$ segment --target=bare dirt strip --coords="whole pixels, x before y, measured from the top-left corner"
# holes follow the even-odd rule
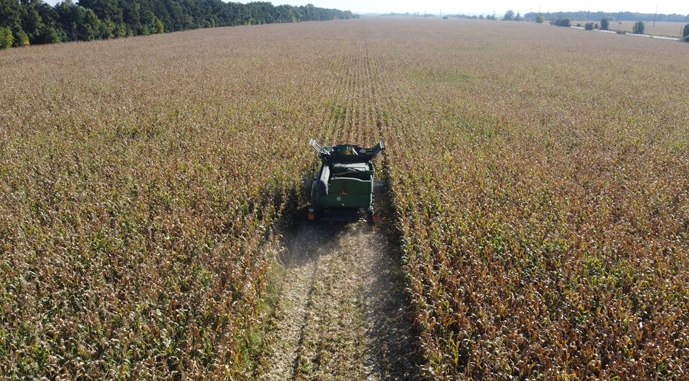
[[[266,337],[266,350],[258,366],[257,379],[269,380],[400,380],[417,378],[415,351],[409,312],[404,301],[402,284],[395,255],[380,227],[373,227],[365,223],[348,224],[322,223],[302,223],[285,242],[284,271],[278,285],[278,303],[271,316],[270,329]]]

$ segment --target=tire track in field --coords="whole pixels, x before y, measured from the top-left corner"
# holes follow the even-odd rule
[[[278,305],[274,314],[274,327],[266,339],[270,344],[270,352],[265,354],[257,370],[257,378],[267,380],[328,380],[332,379],[383,380],[413,379],[416,374],[416,358],[409,310],[403,295],[403,283],[399,277],[400,267],[394,248],[387,240],[385,231],[391,223],[383,212],[382,222],[374,227],[364,223],[341,224],[329,223],[302,223],[285,239],[284,274],[281,279]],[[345,86],[335,99],[329,122],[335,130],[333,134],[346,142],[362,144],[380,137],[380,130],[373,120],[377,103],[374,98],[376,82],[371,68],[369,47],[365,42],[356,44],[354,51],[339,69]],[[377,194],[377,210],[386,211],[390,209]],[[339,104],[345,109],[340,112],[337,108]],[[322,143],[334,144],[340,141]]]
[[[286,252],[283,262],[286,268],[281,287],[279,306],[275,315],[276,324],[269,340],[273,345],[259,371],[259,380],[397,380],[412,379],[415,375],[414,339],[410,330],[409,312],[404,302],[402,283],[398,280],[399,265],[395,259],[394,248],[385,238],[382,225],[373,227],[365,223],[339,224],[315,224],[303,223],[285,243]]]

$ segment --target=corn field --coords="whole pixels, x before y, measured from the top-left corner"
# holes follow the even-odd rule
[[[128,39],[14,49],[0,52],[0,372],[7,379],[251,379],[259,313],[279,247],[279,221],[305,202],[300,190],[302,176],[315,168],[317,158],[306,144],[311,137],[324,144],[348,143],[371,146],[383,138],[388,148],[378,166],[391,185],[390,200],[406,285],[423,358],[419,376],[436,379],[685,379],[689,374],[689,91],[687,44],[577,31],[530,23],[496,23],[478,20],[362,19],[358,20],[221,28]]]

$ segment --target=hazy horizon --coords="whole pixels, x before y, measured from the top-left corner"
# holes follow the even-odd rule
[[[675,13],[685,15],[689,14],[689,2],[670,1],[652,2],[634,0],[630,1],[612,0],[590,1],[592,0],[551,2],[543,1],[532,1],[528,0],[518,1],[497,0],[484,2],[477,2],[468,4],[455,1],[443,0],[416,1],[406,0],[395,1],[387,0],[281,0],[270,2],[274,5],[286,4],[294,6],[306,5],[310,3],[317,7],[347,10],[357,14],[376,13],[405,13],[452,14],[490,14],[503,15],[508,9],[523,14],[530,12],[555,12],[564,11],[619,12],[656,13],[671,14]],[[47,4],[54,5],[60,2],[59,0],[44,0]],[[242,3],[247,3],[252,1],[238,1]],[[73,0],[76,4],[79,0]]]

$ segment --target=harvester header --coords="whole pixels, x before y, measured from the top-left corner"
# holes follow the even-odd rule
[[[353,163],[354,162],[370,162],[380,152],[385,149],[385,145],[383,141],[380,141],[374,148],[367,148],[356,145],[348,145],[344,144],[327,147],[323,147],[312,138],[309,143],[320,156],[323,161],[328,163],[343,162]]]

